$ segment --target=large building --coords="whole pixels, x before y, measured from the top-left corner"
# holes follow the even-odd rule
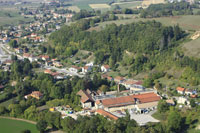
[[[146,110],[153,110],[157,108],[158,101],[161,99],[157,94],[153,93],[146,93],[142,94],[133,95],[118,97],[105,99],[101,100],[97,100],[95,103],[95,107],[98,109],[103,109],[107,111],[113,112],[118,110],[133,109],[141,113],[142,113]]]

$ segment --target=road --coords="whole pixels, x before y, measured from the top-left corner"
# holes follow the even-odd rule
[[[10,54],[5,53],[8,51],[5,52],[4,49],[5,51],[4,44],[0,44],[0,61],[2,62],[6,60],[11,59],[11,58]]]

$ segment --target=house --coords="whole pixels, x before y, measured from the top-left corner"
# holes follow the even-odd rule
[[[42,55],[41,58],[42,60],[47,61],[51,58],[47,55]]]
[[[36,33],[32,33],[31,36],[33,38],[37,36],[37,34]]]
[[[179,87],[176,88],[177,92],[178,93],[184,95],[185,93],[185,88]]]
[[[61,63],[57,61],[53,61],[53,65],[56,67],[62,67],[63,65]]]
[[[87,73],[91,71],[92,69],[92,67],[88,66],[84,66],[83,68],[82,66],[82,71],[83,73]]]
[[[43,71],[45,72],[43,73],[48,74],[52,74],[53,72],[49,69],[47,69]]]
[[[14,62],[11,60],[6,60],[1,64],[4,64],[8,66],[9,66]]]
[[[177,101],[178,104],[185,104],[190,105],[190,102],[187,98],[183,97],[175,97]]]
[[[73,65],[73,67],[72,65],[70,69],[69,67],[69,71],[76,73],[80,71],[78,70],[81,70],[81,68]]]
[[[110,69],[109,65],[102,65],[101,67],[101,71],[104,72],[109,72],[110,70]]]
[[[145,93],[143,94],[131,95],[127,96],[115,97],[99,100],[98,99],[95,103],[95,107],[98,109],[103,109],[107,111],[111,111],[111,112],[119,110],[133,109],[139,111],[141,113],[143,113],[144,110],[152,110],[156,108],[159,100],[162,99],[157,94],[153,93]]]
[[[125,78],[118,76],[114,78],[114,81],[117,83],[121,83],[125,80],[123,79]]]
[[[130,86],[130,92],[138,91],[142,91],[146,88],[141,85],[138,84],[134,84]]]
[[[10,40],[6,37],[5,37],[1,40],[3,40],[3,43],[8,43]]]
[[[102,109],[97,109],[95,112],[96,114],[103,115],[103,116],[108,118],[112,120],[117,120],[118,118],[118,117],[109,112],[106,111]]]
[[[19,54],[23,54],[23,49],[19,48],[15,48],[15,52]]]
[[[80,96],[81,96],[81,103],[83,108],[90,108],[94,106],[94,100],[90,94],[89,93],[88,95],[89,91],[81,90],[76,94]]]
[[[32,97],[38,99],[38,100],[42,98],[43,96],[43,94],[39,91],[33,91],[32,93],[25,96],[24,95],[25,99],[28,99],[28,97]]]
[[[109,76],[106,74],[102,74],[101,77],[102,79],[106,79],[110,81],[111,81],[115,80],[110,76]]]
[[[34,56],[28,53],[24,53],[23,56],[24,60],[26,58],[27,60],[28,58],[30,62],[32,62],[36,59],[33,57]]]
[[[186,89],[185,92],[186,95],[192,95],[193,93],[193,91],[191,90]]]
[[[167,98],[166,103],[171,106],[175,106],[175,104],[174,100],[170,99],[168,99]]]
[[[134,91],[141,91],[145,89],[142,85],[142,81],[134,80],[130,79],[125,81],[121,84],[124,85],[128,90],[129,88],[131,92]]]

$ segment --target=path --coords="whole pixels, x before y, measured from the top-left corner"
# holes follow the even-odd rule
[[[36,122],[29,120],[18,118],[10,117],[4,116],[0,116],[0,118],[4,118],[9,119],[22,121],[27,122],[32,124],[36,124]]]

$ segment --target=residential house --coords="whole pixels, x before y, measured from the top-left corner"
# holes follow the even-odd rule
[[[76,94],[80,96],[81,96],[81,103],[83,108],[90,108],[94,106],[94,100],[90,94],[88,92],[90,91],[81,90]]]
[[[91,71],[92,69],[92,67],[88,66],[84,66],[83,68],[82,66],[82,71],[83,73],[87,73]]]
[[[43,71],[45,72],[43,73],[48,74],[52,74],[53,72],[49,69],[47,69]]]
[[[33,57],[34,56],[28,53],[24,53],[23,56],[24,60],[26,58],[27,60],[28,58],[30,62],[36,61],[35,60],[35,58]]]
[[[69,67],[69,71],[76,73],[80,72],[78,71],[82,69],[81,68],[73,65],[73,67],[72,65],[70,69]]]
[[[47,61],[51,58],[47,55],[42,55],[41,58],[42,60]]]
[[[1,40],[3,40],[3,43],[8,43],[10,40],[6,37],[5,37]]]
[[[109,65],[102,65],[101,67],[101,71],[104,72],[109,72],[110,70],[110,69]]]
[[[175,106],[175,104],[174,100],[170,99],[168,99],[167,98],[166,103],[171,106]]]
[[[125,79],[122,77],[118,76],[114,78],[114,81],[117,83],[122,83]]]
[[[15,52],[19,54],[23,54],[23,49],[21,48],[15,48]]]
[[[101,75],[102,80],[103,79],[106,79],[110,81],[111,81],[115,80],[110,76],[106,75],[108,74],[105,74]]]
[[[178,104],[183,104],[190,105],[190,102],[187,98],[183,97],[175,97],[175,99],[176,99]]]
[[[24,95],[25,99],[28,99],[28,97],[32,97],[38,99],[38,100],[42,98],[43,96],[43,94],[39,91],[33,91],[32,93],[25,96]]]
[[[177,92],[178,93],[184,95],[185,93],[185,88],[179,87],[176,88]]]
[[[193,93],[193,91],[188,89],[186,89],[185,92],[186,95],[192,95]]]
[[[11,60],[6,60],[1,64],[4,64],[8,66],[9,66],[14,62]]]
[[[62,67],[63,65],[61,63],[57,61],[53,61],[53,65],[56,67]]]

